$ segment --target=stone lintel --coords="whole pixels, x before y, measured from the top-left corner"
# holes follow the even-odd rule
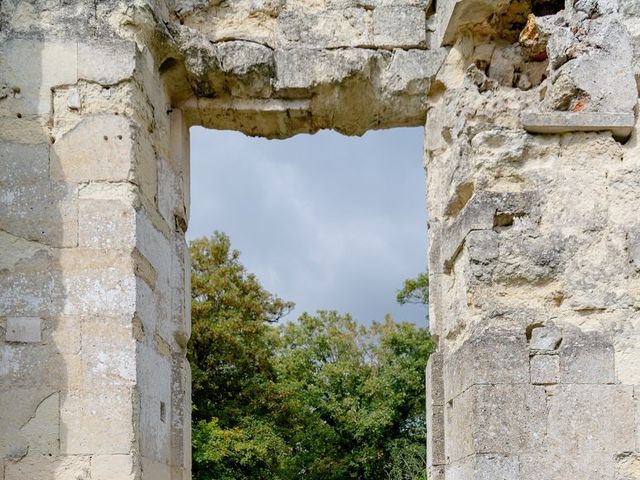
[[[585,112],[571,113],[573,112],[525,112],[523,115],[523,126],[528,132],[535,133],[554,133],[611,131],[616,138],[624,139],[630,136],[635,124],[635,118],[633,112],[625,113],[607,113]]]

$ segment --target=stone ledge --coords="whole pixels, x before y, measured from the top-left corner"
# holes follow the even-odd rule
[[[635,125],[635,117],[633,113],[602,113],[582,112],[578,113],[560,112],[539,113],[537,112],[525,112],[523,115],[523,126],[526,131],[533,133],[563,133],[580,131],[584,132],[607,131],[611,131],[616,138],[625,139],[630,136]]]

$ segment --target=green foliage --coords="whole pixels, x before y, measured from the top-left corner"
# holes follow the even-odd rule
[[[317,316],[303,315],[297,323],[290,323],[281,328],[281,347],[277,354],[276,367],[279,385],[287,389],[287,393],[296,406],[296,423],[302,427],[292,432],[291,445],[295,445],[291,461],[297,478],[317,480],[367,479],[383,479],[400,439],[424,449],[425,429],[424,398],[424,365],[433,347],[427,331],[407,323],[396,323],[388,316],[383,323],[375,323],[369,328],[356,324],[349,315],[340,315],[335,312],[318,312]]]
[[[396,298],[398,303],[403,304],[428,304],[429,298],[429,276],[427,272],[421,273],[415,278],[405,280],[402,288],[398,290]]]
[[[274,323],[294,306],[267,292],[240,263],[238,252],[231,249],[229,238],[217,232],[213,237],[191,242],[193,331],[188,353],[193,373],[193,475],[195,480],[291,480],[303,478],[313,480],[424,480],[424,446],[426,426],[424,408],[424,366],[433,346],[427,330],[408,323],[396,323],[389,317],[368,327],[360,326],[348,315],[322,311],[315,315],[302,315],[297,322],[279,326]]]

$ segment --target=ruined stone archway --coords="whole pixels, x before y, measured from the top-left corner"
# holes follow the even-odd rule
[[[0,7],[0,479],[189,479],[189,372],[183,353],[189,335],[188,262],[184,239],[189,207],[189,125],[236,129],[251,135],[282,137],[329,127],[351,135],[375,128],[426,124],[425,158],[429,171],[431,322],[440,347],[429,366],[430,470],[434,479],[636,478],[639,466],[635,388],[640,384],[638,290],[640,283],[636,214],[638,157],[635,127],[638,13],[634,5],[603,0],[558,2],[537,0],[439,0],[326,0],[75,2],[9,0]]]

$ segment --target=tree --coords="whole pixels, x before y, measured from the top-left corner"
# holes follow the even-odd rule
[[[192,334],[188,349],[188,357],[191,364],[193,381],[193,472],[195,480],[268,479],[278,479],[275,473],[282,462],[285,447],[275,426],[271,406],[280,403],[274,396],[273,382],[275,378],[272,364],[273,342],[278,339],[271,325],[292,309],[293,304],[282,300],[263,289],[253,274],[248,273],[239,260],[239,252],[231,249],[229,237],[217,231],[212,237],[193,241],[190,245],[192,264]]]
[[[429,279],[428,272],[424,272],[419,274],[416,278],[406,279],[403,284],[402,288],[398,290],[396,298],[398,303],[402,305],[407,304],[420,304],[427,305],[429,301]]]
[[[383,323],[375,323],[368,328],[358,324],[348,315],[321,311],[315,316],[305,314],[298,321],[281,327],[281,344],[276,356],[276,367],[279,387],[285,389],[296,405],[298,429],[291,432],[293,478],[317,480],[370,479],[384,479],[387,471],[399,470],[400,466],[394,466],[402,452],[424,450],[426,423],[424,408],[424,364],[434,348],[427,330],[408,323],[395,323],[389,315]]]
[[[303,478],[313,480],[424,480],[424,445],[426,425],[424,407],[424,366],[433,346],[427,330],[411,324],[394,322],[391,317],[367,327],[358,324],[349,316],[330,311],[302,315],[296,323],[276,324],[293,306],[265,290],[239,261],[239,253],[231,248],[229,238],[218,231],[211,238],[196,240],[190,244],[192,259],[192,306],[193,330],[188,349],[193,375],[193,480],[291,480]]]

